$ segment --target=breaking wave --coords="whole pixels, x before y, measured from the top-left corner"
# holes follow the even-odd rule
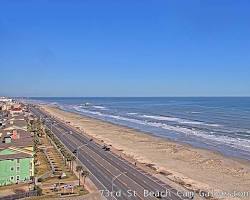
[[[141,117],[153,119],[161,121],[166,121],[177,122],[181,124],[185,124],[200,125],[204,125],[209,126],[218,127],[221,125],[215,124],[210,124],[198,121],[192,121],[179,118],[174,117],[162,116],[156,116],[148,115],[144,115]]]
[[[199,130],[194,128],[190,128],[178,126],[170,125],[166,123],[160,122],[154,122],[140,119],[130,118],[122,116],[103,113],[96,111],[91,111],[78,106],[74,106],[73,109],[78,112],[89,115],[92,117],[94,117],[112,122],[120,121],[134,123],[132,124],[142,125],[146,127],[152,127],[170,131],[188,136],[194,136],[202,139],[202,141],[207,141],[207,143],[222,144],[238,149],[246,151],[250,153],[250,140],[248,139],[229,137],[225,135],[215,135],[215,132],[211,131],[210,132],[206,131]],[[148,118],[157,120],[162,121],[173,121],[182,123],[197,124],[204,124],[206,123],[200,122],[186,121],[182,119],[178,118],[171,117],[159,116],[143,115],[144,119]]]
[[[91,106],[94,108],[102,110],[108,110],[106,107],[102,106]]]

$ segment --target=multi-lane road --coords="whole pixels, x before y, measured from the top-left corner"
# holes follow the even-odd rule
[[[90,178],[106,199],[129,200],[144,200],[142,199],[152,200],[161,199],[176,200],[189,199],[173,188],[129,162],[114,153],[110,151],[105,151],[102,146],[94,142],[87,136],[80,132],[80,131],[43,111],[38,108],[38,107],[31,105],[29,110],[38,117],[46,119],[45,124],[53,133],[65,146],[68,149],[78,157],[79,162],[89,170],[90,174]]]

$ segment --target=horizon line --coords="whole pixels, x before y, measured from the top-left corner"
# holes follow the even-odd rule
[[[13,98],[250,98],[250,96],[6,96],[4,97]]]

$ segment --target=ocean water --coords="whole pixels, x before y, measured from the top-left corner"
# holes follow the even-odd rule
[[[99,119],[137,129],[159,137],[165,138],[184,143],[190,144],[196,147],[200,147],[218,151],[226,155],[250,160],[250,98],[246,97],[224,98],[182,98],[151,98],[146,98],[34,98],[28,99],[33,102],[40,103],[47,103],[59,106],[62,109]]]

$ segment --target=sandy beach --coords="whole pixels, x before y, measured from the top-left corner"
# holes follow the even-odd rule
[[[129,128],[116,125],[110,123],[61,110],[55,107],[47,106],[42,106],[42,108],[51,114],[63,120],[70,122],[71,125],[78,127],[86,132],[90,136],[111,145],[118,151],[144,164],[145,166],[149,164],[154,168],[156,173],[165,175],[169,180],[180,183],[187,188],[193,190],[201,190],[209,192],[216,191],[231,192],[249,192],[249,196],[242,198],[245,199],[250,199],[250,162],[226,157],[218,153],[202,149],[195,148],[188,145],[179,144],[168,140],[157,137],[135,130]],[[224,196],[224,199],[232,199]],[[234,199],[241,199],[239,198],[231,198]]]

